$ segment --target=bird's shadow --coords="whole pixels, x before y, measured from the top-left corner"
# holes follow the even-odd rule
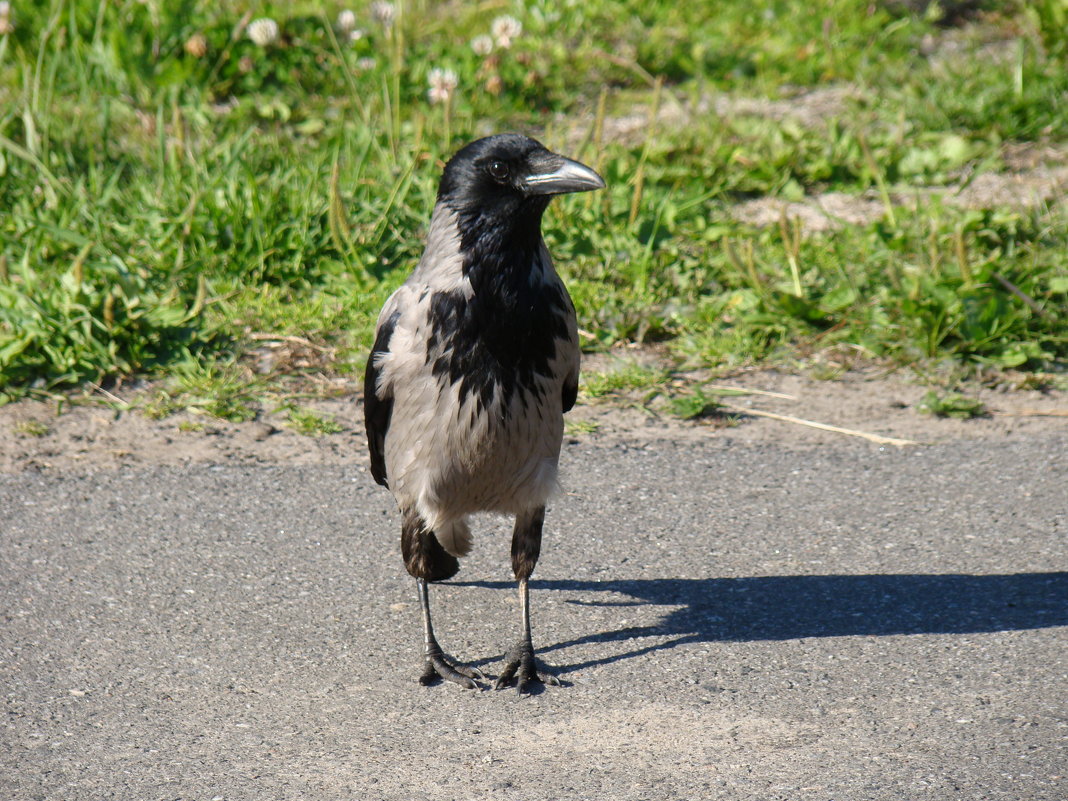
[[[549,590],[573,595],[564,602],[581,606],[675,606],[653,624],[608,630],[538,648],[542,654],[580,644],[626,642],[633,645],[626,651],[558,668],[565,673],[690,643],[774,640],[861,635],[880,636],[903,634],[958,634],[1033,629],[1068,625],[1068,572],[985,575],[947,574],[881,574],[689,579],[628,579],[609,581],[548,580],[531,582],[531,590]],[[515,589],[513,582],[477,581],[452,583],[495,589]]]

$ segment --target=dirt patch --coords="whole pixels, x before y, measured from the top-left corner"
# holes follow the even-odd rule
[[[963,439],[1000,439],[1019,433],[1068,431],[1068,392],[995,388],[973,385],[961,393],[982,402],[988,414],[970,419],[941,418],[920,412],[921,404],[929,388],[899,372],[889,375],[873,370],[856,370],[827,381],[771,370],[756,370],[709,383],[706,392],[712,397],[717,397],[730,406],[690,422],[651,412],[635,399],[624,398],[613,404],[591,403],[578,406],[569,417],[573,429],[592,430],[590,436],[608,439],[655,441],[659,439],[714,438],[737,443],[775,443],[803,446],[838,440],[863,438],[809,426],[807,422],[839,427],[866,434],[909,440],[922,444]],[[743,396],[715,395],[714,389],[734,387],[754,392]],[[803,422],[766,418],[760,413],[769,413]]]
[[[651,108],[638,107],[626,113],[610,116],[605,119],[602,134],[604,141],[622,144],[631,147],[640,145],[649,134],[651,125],[655,129],[692,125],[696,117],[712,114],[720,118],[757,117],[782,122],[788,121],[806,128],[818,128],[824,126],[829,119],[840,118],[848,112],[848,100],[861,96],[861,89],[851,85],[838,85],[797,91],[785,99],[741,97],[725,93],[707,93],[694,102],[682,101],[665,90],[654,119],[651,114]],[[575,124],[573,117],[568,127],[572,146],[577,146],[593,124],[593,116],[588,116]]]
[[[758,417],[756,412],[765,412],[922,443],[971,438],[1001,439],[1017,433],[1068,431],[1068,392],[975,388],[970,392],[987,406],[989,416],[966,420],[936,418],[917,411],[927,388],[902,375],[855,371],[828,382],[805,377],[761,369],[715,382],[713,386],[736,386],[790,397],[757,394],[723,398],[737,408],[690,422],[645,407],[638,394],[579,404],[567,418],[570,439],[651,443],[663,440],[702,439],[736,443],[776,443],[802,446],[849,438],[846,434],[814,429],[799,423]],[[255,421],[235,423],[187,411],[156,420],[135,409],[123,411],[89,398],[58,413],[54,404],[27,400],[0,408],[0,473],[30,470],[66,470],[89,471],[139,465],[234,464],[365,464],[367,456],[359,394],[354,383],[343,396],[306,401],[306,407],[337,422],[341,431],[314,437],[293,430],[284,412],[263,412]],[[614,357],[594,356],[587,360],[586,370],[610,370]],[[640,358],[655,361],[655,355],[644,353]],[[139,391],[150,397],[150,387]],[[137,395],[123,399],[136,402]]]
[[[944,204],[968,208],[983,209],[999,207],[1005,207],[1023,210],[1042,206],[1062,198],[1068,188],[1068,166],[1043,163],[1019,172],[980,174],[961,188],[946,191],[935,188],[924,188],[919,195],[940,195]],[[908,203],[909,195],[894,200],[903,205]],[[920,201],[922,197],[916,196],[916,202]]]
[[[837,230],[844,225],[866,226],[880,220],[885,214],[885,206],[875,197],[852,196],[844,193],[828,193],[809,197],[801,201],[794,202],[768,197],[759,198],[739,204],[733,208],[732,215],[736,220],[759,227],[776,226],[784,216],[789,220],[798,220],[803,230],[810,232],[823,232]]]
[[[847,84],[800,90],[788,91],[786,99],[748,98],[721,94],[707,95],[697,104],[696,113],[712,112],[721,117],[733,117],[742,116],[759,117],[779,122],[790,121],[806,128],[822,128],[829,120],[842,117],[847,113],[850,101],[865,96],[859,87]]]
[[[366,453],[360,411],[355,396],[310,401],[305,405],[321,414],[334,416],[342,431],[315,437],[293,431],[285,414],[265,412],[251,422],[232,422],[185,410],[158,420],[135,408],[121,411],[103,402],[88,398],[57,413],[55,404],[36,401],[23,401],[0,408],[0,435],[6,442],[0,454],[0,472],[40,469],[81,470],[90,471],[136,465],[181,465],[203,463],[290,464],[362,462]],[[135,405],[141,393],[123,399]]]
[[[1009,172],[983,173],[971,178],[965,176],[957,186],[939,187],[924,186],[908,190],[897,189],[889,194],[890,202],[896,207],[919,209],[937,200],[946,206],[971,209],[1009,208],[1022,211],[1047,206],[1060,201],[1068,191],[1068,165],[1064,164],[1065,153],[1052,148],[1014,148],[1006,150],[1005,163],[1018,165],[1019,169]],[[875,190],[856,196],[838,192],[811,195],[797,202],[770,197],[757,198],[737,205],[730,212],[736,220],[759,227],[778,225],[783,216],[790,220],[798,220],[806,232],[822,232],[838,230],[845,225],[867,226],[885,217],[886,207]]]

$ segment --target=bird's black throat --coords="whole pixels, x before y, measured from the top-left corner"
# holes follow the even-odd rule
[[[503,217],[482,210],[482,214],[457,215],[463,273],[470,283],[471,293],[459,290],[437,292],[431,297],[431,346],[427,354],[436,376],[448,375],[449,382],[459,384],[461,402],[473,395],[480,410],[489,406],[496,393],[501,393],[504,409],[518,389],[522,398],[538,396],[537,375],[548,376],[559,339],[567,338],[569,301],[549,265],[541,266],[544,250],[539,224],[549,198],[527,198],[522,207]]]

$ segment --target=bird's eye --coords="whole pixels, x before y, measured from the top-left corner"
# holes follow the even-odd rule
[[[504,162],[498,161],[492,161],[488,166],[488,171],[493,178],[498,181],[505,181],[509,176],[509,168]]]

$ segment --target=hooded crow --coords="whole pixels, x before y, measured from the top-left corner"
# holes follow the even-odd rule
[[[494,687],[500,688],[515,678],[520,693],[533,681],[559,682],[536,664],[530,629],[528,580],[539,557],[546,502],[556,487],[564,413],[572,408],[577,392],[579,353],[575,310],[541,237],[541,218],[553,195],[604,188],[602,177],[588,167],[550,151],[530,137],[506,133],[474,141],[457,152],[445,166],[422,257],[405,283],[387,300],[380,314],[365,377],[365,418],[373,479],[392,490],[402,516],[401,551],[407,570],[416,580],[424,627],[424,685],[443,678],[473,689],[483,673],[443,653],[431,626],[427,583],[452,578],[473,543],[467,516],[481,511],[515,515],[511,554],[521,602],[521,638],[506,654],[506,663]]]

